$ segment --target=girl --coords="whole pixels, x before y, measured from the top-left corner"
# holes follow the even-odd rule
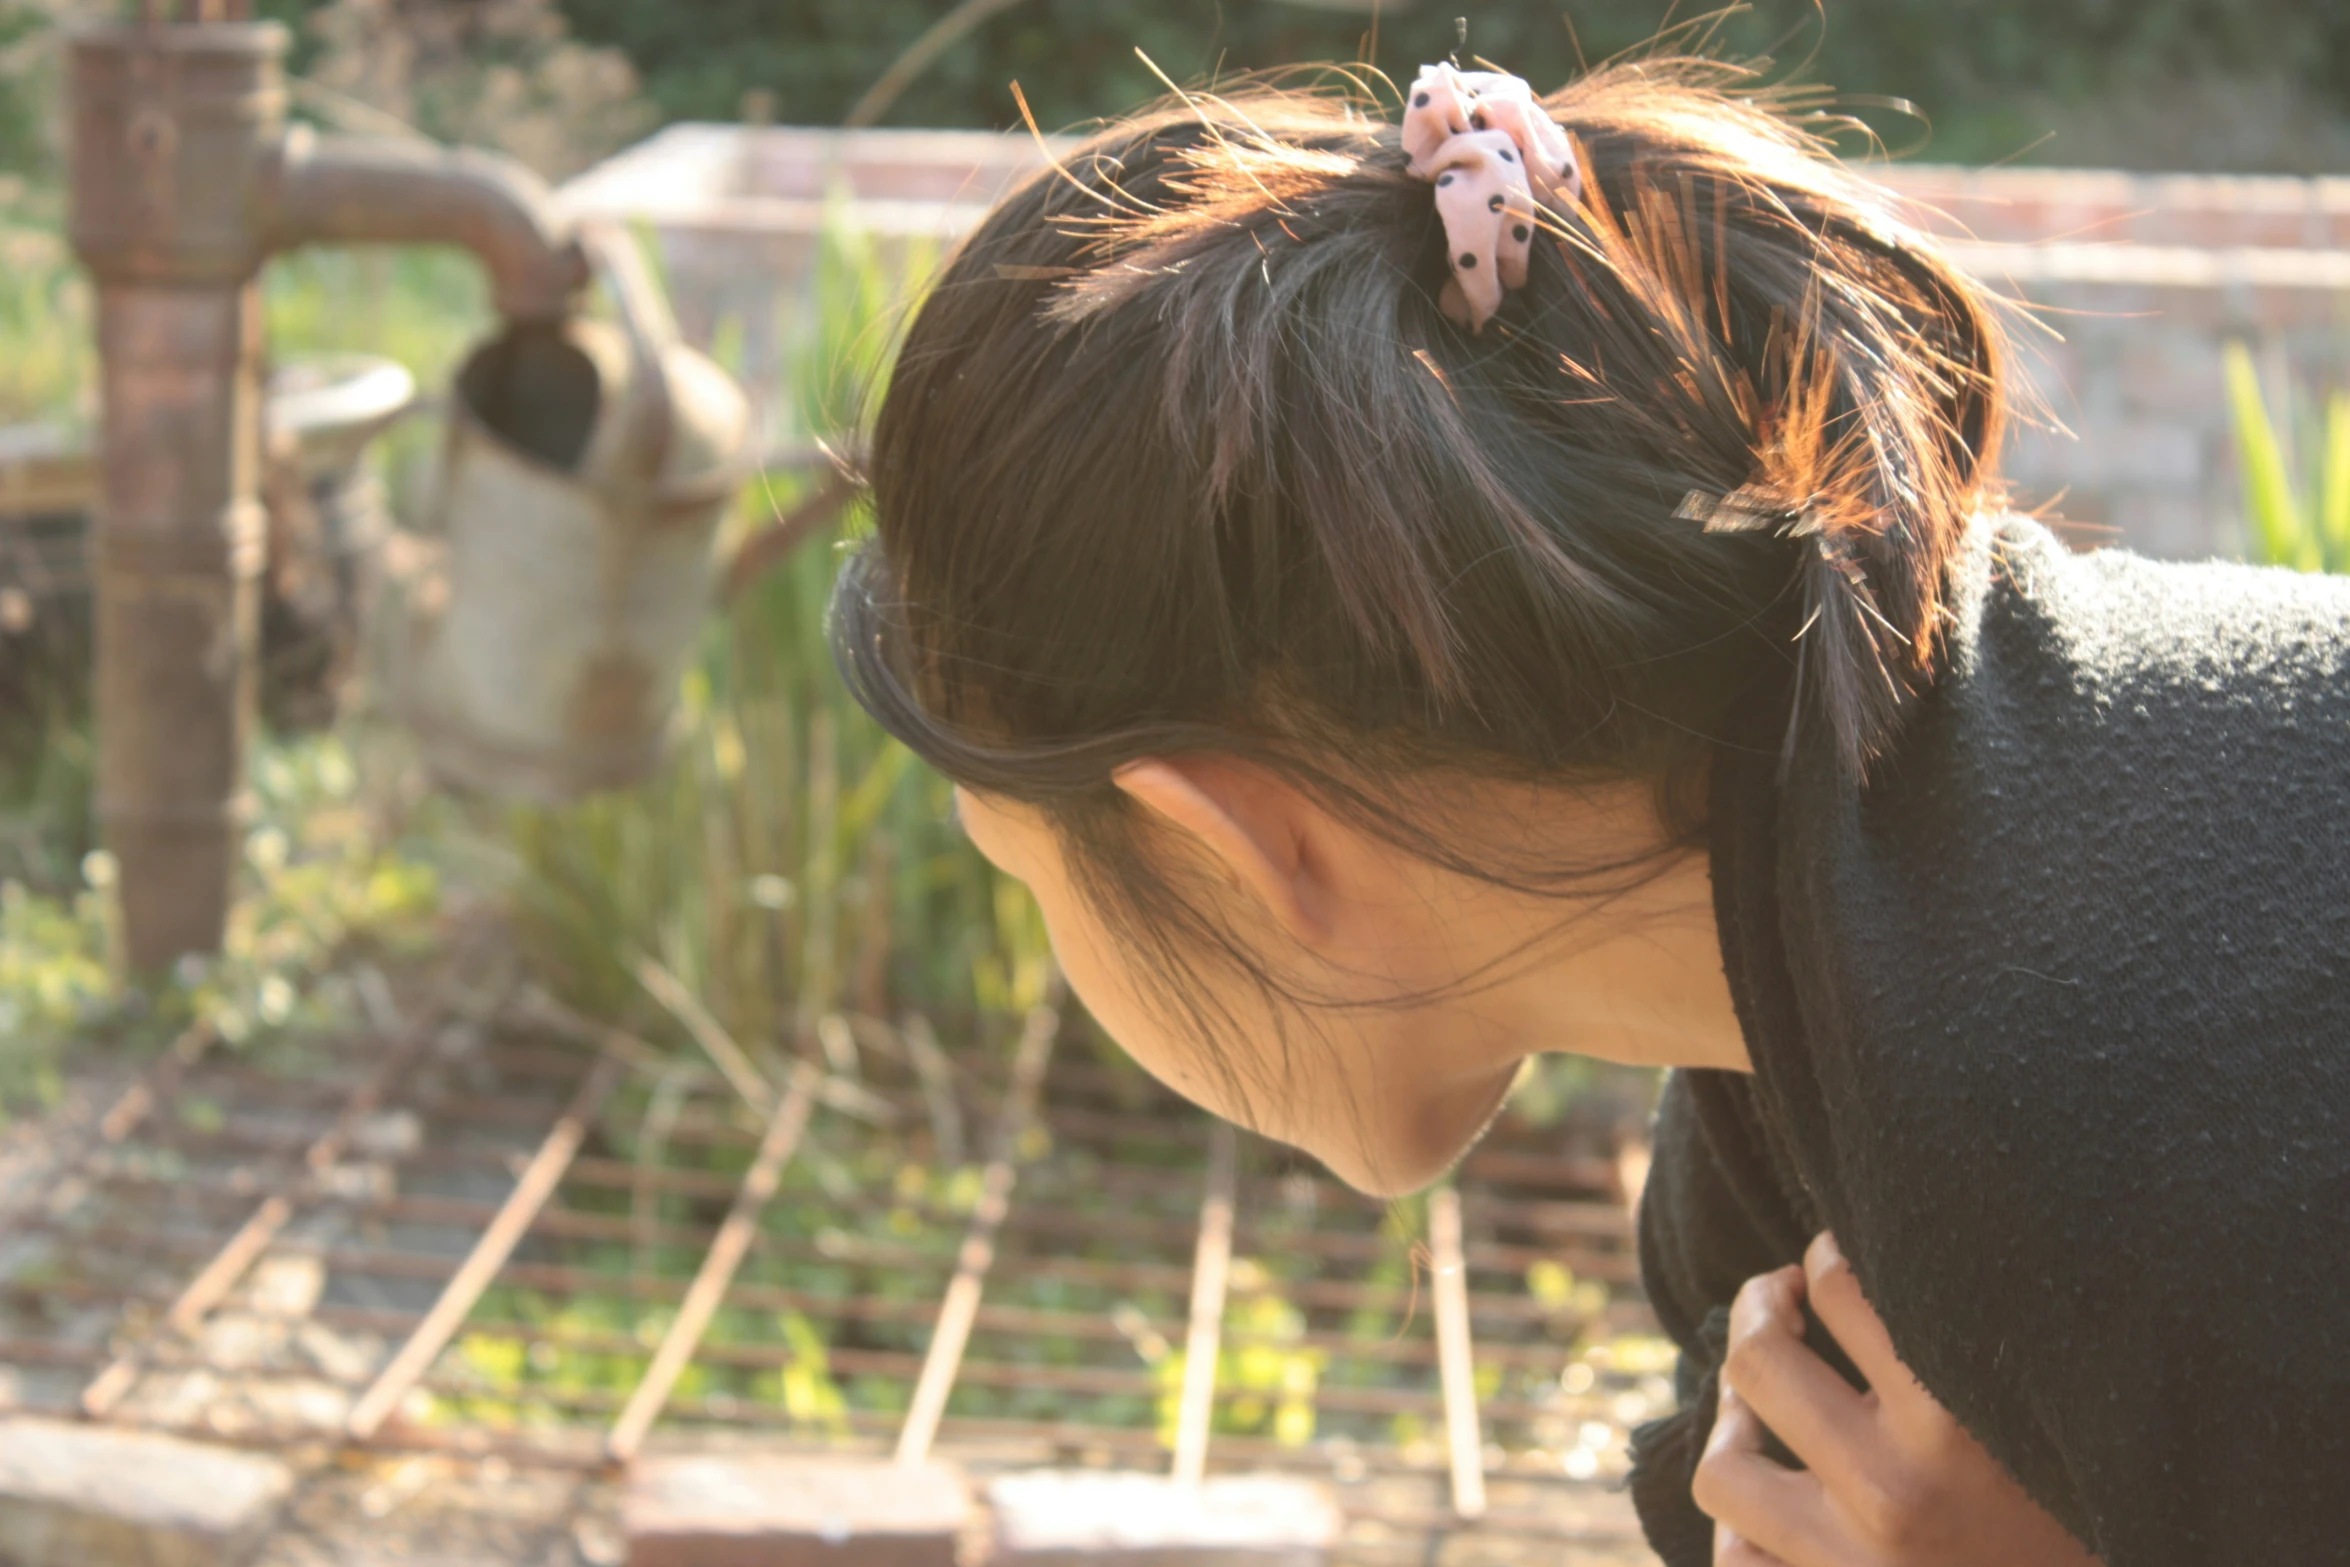
[[[974,842],[1036,893],[1073,987],[1143,1064],[1214,1111],[1310,1150],[1368,1193],[1426,1184],[1471,1144],[1529,1055],[1554,1048],[1671,1066],[1641,1234],[1648,1293],[1683,1352],[1683,1413],[1641,1435],[1633,1488],[1654,1545],[1681,1564],[2305,1562],[2350,1559],[2350,901],[2350,592],[2319,578],[2069,553],[1996,503],[2004,348],[1992,307],[1880,193],[1721,68],[1648,62],[1606,68],[1539,102],[1511,77],[1428,68],[1395,126],[1311,93],[1200,99],[1111,128],[1006,200],[948,266],[898,356],[871,453],[877,532],[838,586],[836,654],[863,703],[952,780]]]

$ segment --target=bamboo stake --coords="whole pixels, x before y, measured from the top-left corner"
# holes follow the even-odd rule
[[[782,1103],[771,1120],[728,1213],[655,1356],[608,1434],[604,1450],[609,1461],[625,1464],[636,1454],[696,1351],[755,1234],[757,1223],[806,1127],[822,1075],[813,1062],[803,1061],[796,1069]]]
[[[1482,1445],[1475,1383],[1460,1198],[1457,1188],[1447,1185],[1430,1192],[1428,1207],[1430,1241],[1434,1259],[1432,1288],[1441,1385],[1446,1421],[1454,1510],[1464,1520],[1480,1519],[1486,1511]]]
[[[953,1092],[952,1071],[927,1019],[918,1013],[909,1016],[899,1033],[907,1055],[915,1072],[933,1133],[936,1163],[943,1168],[958,1168],[964,1161],[964,1135],[962,1119]]]
[[[737,1043],[690,989],[659,961],[648,955],[639,957],[632,968],[640,984],[683,1025],[746,1104],[763,1115],[773,1113],[776,1100],[774,1089]]]
[[[646,990],[685,1027],[745,1103],[761,1116],[773,1115],[777,1102],[776,1090],[747,1054],[684,983],[649,955],[636,961],[635,974]],[[819,1084],[818,1091],[828,1107],[875,1125],[890,1126],[899,1119],[895,1105],[845,1075],[833,1074]]]
[[[895,1459],[902,1465],[918,1465],[926,1459],[935,1440],[980,1305],[986,1274],[994,1259],[994,1239],[1008,1211],[1017,1172],[1019,1143],[1033,1115],[1061,1021],[1057,1007],[1041,1004],[1029,1011],[982,1181],[982,1189],[959,1252],[956,1273],[943,1299],[937,1322],[900,1435]]]
[[[1201,1209],[1172,1475],[1179,1485],[1197,1487],[1204,1479],[1210,1437],[1233,1240],[1236,1173],[1236,1137],[1230,1124],[1218,1119],[1211,1134],[1206,1192]]]
[[[522,1173],[510,1195],[417,1329],[352,1409],[345,1431],[354,1443],[369,1440],[458,1329],[553,1194],[586,1136],[588,1125],[622,1075],[623,1063],[616,1055],[601,1055]]]

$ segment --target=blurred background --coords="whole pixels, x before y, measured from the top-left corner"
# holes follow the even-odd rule
[[[2338,171],[2350,139],[2350,21],[2336,9],[2277,0],[2186,0],[2166,5],[1991,0],[1965,5],[1896,0],[1818,7],[1795,0],[1766,0],[1712,22],[1658,0],[1571,4],[1486,0],[1230,0],[1007,0],[978,7],[967,34],[897,95],[880,124],[1000,129],[1016,122],[1006,84],[1017,78],[1048,129],[1132,108],[1159,90],[1132,54],[1138,45],[1177,80],[1314,61],[1366,59],[1399,78],[1452,47],[1452,17],[1466,14],[1473,48],[1538,82],[1561,80],[1579,64],[1643,44],[1676,21],[1738,57],[1763,58],[1851,93],[1908,99],[1932,128],[1925,155],[1953,163],[2019,159],[2046,164],[2241,173]],[[502,146],[561,176],[657,122],[737,119],[753,94],[771,119],[837,125],[911,41],[954,7],[915,0],[699,3],[687,16],[657,0],[262,0],[256,11],[296,28],[295,70],[437,135]],[[42,86],[22,58],[77,0],[8,0],[0,30],[14,54],[0,138],[20,172],[40,166]],[[1897,147],[1924,139],[1915,125],[1887,133]]]
[[[458,373],[507,340],[475,259],[438,246],[308,247],[272,256],[260,274],[268,559],[258,593],[258,709],[223,938],[157,972],[132,962],[120,864],[95,817],[92,518],[103,494],[95,292],[69,241],[64,38],[119,11],[100,0],[0,0],[0,1409],[85,1410],[262,1445],[344,1429],[414,1346],[381,1460],[328,1475],[314,1526],[504,1561],[481,1517],[520,1507],[577,1561],[621,1558],[614,1494],[505,1484],[550,1453],[591,1454],[665,1342],[804,1061],[822,1081],[811,1124],[657,1412],[667,1438],[753,1435],[848,1451],[901,1430],[961,1248],[997,1183],[1021,1183],[940,1442],[977,1463],[1161,1466],[1180,1445],[1197,1235],[1218,1199],[1216,1137],[1060,1003],[1038,920],[947,820],[947,792],[843,698],[820,624],[837,548],[867,524],[834,459],[854,452],[903,316],[957,233],[1038,159],[1010,87],[1055,134],[1158,96],[1138,49],[1179,82],[1315,61],[1367,61],[1397,80],[1452,49],[1463,9],[1470,48],[1541,84],[1650,43],[1750,60],[1765,80],[1830,83],[1870,133],[1845,138],[1990,282],[2025,303],[2022,375],[2037,408],[2009,463],[2019,492],[2081,542],[2341,569],[2350,557],[2350,9],[2277,0],[1763,1],[1694,20],[1665,4],[1259,0],[254,0],[285,29],[291,119],[377,146],[490,148],[553,187],[551,211],[621,234],[670,328],[745,394],[745,430],[671,600],[628,612],[662,629],[640,767],[606,785],[518,788],[435,753],[415,673],[429,628],[490,600],[562,620],[552,559],[469,566],[503,523],[456,482],[480,429],[521,442]],[[1220,1464],[1316,1473],[1347,1487],[1350,1560],[1506,1561],[1578,1540],[1590,1561],[1642,1560],[1617,1496],[1630,1426],[1670,1406],[1670,1355],[1640,1303],[1630,1243],[1652,1080],[1561,1055],[1535,1067],[1433,1230],[1429,1200],[1370,1205],[1283,1150],[1242,1139],[1221,1200],[1238,1211],[1209,1424]],[[1443,1387],[1423,1289],[1446,1223],[1464,1227],[1474,1366]],[[452,1283],[570,1108],[576,1137],[469,1296]],[[629,287],[603,268],[583,317],[618,333]],[[1058,1042],[1027,1088],[1012,1063],[1032,1035]],[[242,1252],[263,1199],[286,1209]],[[440,1342],[416,1336],[454,1299]]]

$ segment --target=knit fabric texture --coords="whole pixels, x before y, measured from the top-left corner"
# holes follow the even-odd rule
[[[1677,1073],[1665,1092],[1640,1232],[1643,1274],[1662,1324],[1683,1350],[1683,1411],[1638,1438],[1633,1490],[1652,1543],[1672,1567],[1710,1562],[1712,1527],[1689,1499],[1690,1473],[1710,1425],[1723,1309],[1747,1277],[1797,1260],[1814,1230],[1832,1227],[1905,1363],[2032,1495],[2113,1567],[2350,1561],[2350,581],[2221,564],[2161,565],[2114,550],[2074,556],[2036,524],[2009,518],[1980,528],[1959,579],[1947,665],[1865,787],[1844,781],[1821,746],[1779,756],[1785,693],[1755,701],[1744,737],[1715,758],[1711,859],[1724,957],[1755,1073]]]

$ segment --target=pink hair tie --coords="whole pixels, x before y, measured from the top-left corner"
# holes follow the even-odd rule
[[[1496,72],[1461,72],[1448,63],[1424,65],[1407,96],[1401,131],[1412,174],[1436,185],[1435,202],[1446,229],[1450,277],[1438,301],[1448,317],[1477,333],[1499,307],[1506,288],[1524,285],[1536,217],[1546,202],[1579,200],[1582,176],[1570,142],[1520,77]]]

